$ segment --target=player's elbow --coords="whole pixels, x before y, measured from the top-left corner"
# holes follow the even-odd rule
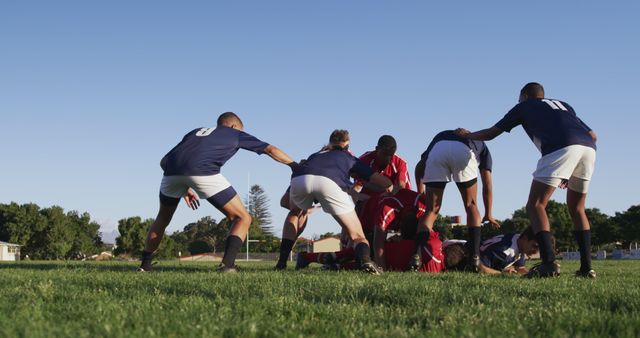
[[[273,156],[274,154],[278,149],[276,146],[270,144],[264,149],[264,153],[268,154],[269,156]]]

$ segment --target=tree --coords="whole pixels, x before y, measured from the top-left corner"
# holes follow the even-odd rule
[[[120,236],[116,238],[116,243],[117,247],[115,251],[115,255],[123,254],[136,255],[134,256],[140,255],[144,248],[147,232],[153,221],[152,219],[148,219],[143,222],[139,216],[122,219],[118,221],[118,229]]]
[[[35,240],[34,234],[38,232],[43,231],[46,226],[46,219],[40,212],[40,207],[33,203],[20,205],[16,203],[12,203],[7,205],[4,204],[0,205],[0,240],[18,244],[22,246],[21,251],[21,255],[29,255],[34,258],[41,258],[35,256],[35,251],[42,245]]]
[[[58,259],[66,257],[71,249],[74,232],[69,225],[63,209],[57,206],[43,209],[39,212],[43,215],[46,220],[45,227],[40,231],[35,233],[34,238],[38,247],[34,249],[34,257],[45,259]]]
[[[179,244],[188,249],[191,254],[198,254],[208,252],[223,251],[225,242],[229,228],[229,224],[225,217],[219,224],[213,218],[206,216],[194,223],[190,223],[184,227],[183,231],[172,234],[171,237]]]
[[[100,225],[95,222],[92,222],[90,215],[86,212],[80,215],[77,211],[72,211],[67,214],[68,223],[75,235],[72,236],[70,254],[73,255],[88,255],[96,253],[100,250],[102,243],[99,233]],[[99,241],[96,241],[96,236]]]
[[[591,226],[591,236],[592,234],[591,242],[595,245],[601,245],[615,242],[621,238],[621,229],[609,216],[601,212],[597,207],[585,210]]]
[[[256,222],[255,223],[266,233],[273,235],[273,227],[268,225],[272,224],[271,223],[271,215],[269,211],[269,200],[266,194],[260,185],[255,185],[251,186],[248,197],[246,203],[248,207],[248,211]]]
[[[613,219],[614,223],[620,227],[620,233],[621,237],[620,239],[624,244],[628,244],[633,242],[640,241],[640,205],[632,206],[622,213],[617,212]]]
[[[339,236],[341,235],[333,232],[327,232],[325,233],[320,235],[318,239],[330,238],[333,237]]]

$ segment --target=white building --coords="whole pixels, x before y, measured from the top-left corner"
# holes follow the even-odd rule
[[[339,238],[331,237],[326,237],[328,238],[321,239],[313,242],[312,246],[312,250],[314,253],[321,252],[333,252],[340,251],[340,242]]]
[[[14,244],[9,243],[0,241],[0,261],[18,261],[20,258],[20,245]]]

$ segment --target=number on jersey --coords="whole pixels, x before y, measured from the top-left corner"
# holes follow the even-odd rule
[[[568,111],[568,110],[559,100],[555,100],[543,99],[542,101],[548,104],[551,108],[555,110],[559,110]]]
[[[209,136],[217,128],[203,128],[197,131],[196,136]]]

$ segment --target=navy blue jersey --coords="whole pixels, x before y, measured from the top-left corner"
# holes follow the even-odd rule
[[[185,135],[181,142],[165,155],[161,162],[161,166],[164,171],[165,176],[183,175],[188,176],[205,176],[218,174],[222,166],[241,148],[254,152],[261,155],[269,144],[264,142],[245,132],[224,126],[219,126],[215,128],[199,128],[192,131]]]
[[[421,156],[421,160],[425,161],[433,147],[437,142],[445,140],[450,141],[458,141],[468,146],[474,153],[479,164],[479,168],[491,171],[492,169],[492,158],[488,148],[484,141],[469,140],[469,139],[456,135],[453,130],[447,130],[439,133],[433,138],[426,151]]]
[[[366,164],[348,152],[341,150],[325,150],[312,154],[306,161],[302,161],[299,166],[293,169],[292,178],[304,175],[314,175],[326,177],[332,180],[343,189],[349,189],[352,185],[350,177],[352,175],[359,179],[368,181],[374,171]]]
[[[495,126],[503,131],[510,132],[512,128],[521,125],[543,156],[562,148],[572,145],[582,145],[596,149],[596,145],[589,133],[592,130],[583,121],[578,118],[573,108],[565,102],[557,100],[547,99],[530,99],[514,106]]]
[[[483,264],[488,267],[497,270],[502,270],[513,265],[516,267],[524,266],[525,262],[525,255],[520,253],[517,242],[517,241],[521,234],[506,234],[502,235],[499,235],[482,242],[480,250],[480,259]]]

